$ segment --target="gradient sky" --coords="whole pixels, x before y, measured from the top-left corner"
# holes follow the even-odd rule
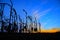
[[[21,18],[25,20],[24,17],[25,19],[25,12],[24,14],[23,10],[24,8],[27,12],[29,16],[30,15],[34,17],[35,15],[37,18],[38,22],[42,23],[41,24],[41,27],[44,29],[49,29],[58,27],[56,28],[60,28],[60,0],[12,0],[13,4],[13,6],[16,10],[19,16],[20,14]],[[8,0],[7,2],[9,3]]]

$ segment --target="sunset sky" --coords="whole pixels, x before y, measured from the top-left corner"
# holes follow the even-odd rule
[[[25,12],[24,14],[23,10],[24,8],[27,12],[29,16],[30,15],[34,17],[35,15],[37,18],[38,22],[42,23],[41,24],[41,27],[44,29],[59,28],[60,28],[60,0],[12,0],[13,4],[13,6],[16,10],[19,16],[20,14],[21,18],[25,20],[24,17],[25,19]],[[9,1],[10,0],[4,2],[11,3]]]

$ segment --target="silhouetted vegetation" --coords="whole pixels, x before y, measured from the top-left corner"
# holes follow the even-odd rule
[[[12,1],[10,0],[11,5],[7,3],[3,3],[2,1],[4,1],[4,0],[0,0],[0,27],[1,27],[1,31],[0,32],[17,32],[18,33],[19,32],[19,33],[24,33],[24,32],[27,33],[28,32],[28,33],[31,33],[31,31],[37,31],[37,21],[35,16],[35,20],[33,21],[33,19],[32,16],[29,15],[27,15],[28,14],[24,8],[23,11],[26,14],[25,16],[26,17],[26,20],[25,21],[26,21],[26,23],[24,23],[23,19],[17,13],[15,9],[13,6],[13,4]],[[11,14],[8,17],[10,16],[10,18],[7,19],[7,18],[4,17],[3,15],[4,15],[4,8],[5,8],[5,6],[9,6],[10,9],[10,12],[9,13]],[[38,23],[39,24],[39,27],[41,27],[41,24],[40,23]],[[30,21],[30,24],[27,22]],[[30,27],[28,28],[28,26]],[[20,20],[18,21],[18,20]],[[33,25],[33,24],[35,24]],[[33,26],[35,26],[33,27]],[[7,15],[7,14],[6,14]],[[4,19],[3,18],[4,18]],[[35,28],[34,27],[35,27]],[[40,29],[40,28],[39,29]]]

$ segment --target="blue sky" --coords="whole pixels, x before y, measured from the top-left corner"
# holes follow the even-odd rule
[[[16,10],[19,16],[20,14],[21,18],[25,20],[24,17],[25,19],[25,12],[24,14],[23,10],[24,8],[27,12],[29,16],[30,15],[34,17],[35,15],[37,18],[38,22],[40,22],[43,29],[46,29],[57,28],[55,27],[60,28],[60,0],[12,0],[13,4],[13,6]],[[7,1],[8,3],[10,2],[8,1]]]

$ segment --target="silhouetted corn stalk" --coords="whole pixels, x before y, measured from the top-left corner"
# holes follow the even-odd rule
[[[37,31],[37,23],[38,25],[37,21],[36,16],[34,22],[33,21],[33,20],[32,16],[27,15],[27,13],[25,9],[23,9],[23,12],[25,12],[26,22],[25,24],[23,20],[23,18],[22,20],[20,16],[18,17],[16,16],[18,16],[16,11],[14,7],[13,9],[13,4],[11,0],[10,1],[11,5],[7,3],[2,3],[3,0],[0,0],[1,4],[0,2],[0,20],[1,32],[5,32],[3,31],[6,30],[6,32],[18,32],[18,21],[17,23],[18,20],[17,19],[19,18],[19,28],[20,26],[19,32],[21,33],[28,33],[26,32],[31,33],[31,31]],[[10,13],[9,17],[10,15],[10,18],[9,19],[5,19],[5,18],[4,16],[3,18],[4,12],[4,8],[6,5],[9,6],[10,10],[9,14]],[[39,22],[39,27],[41,27],[41,24]],[[34,24],[34,28],[33,26],[33,22]],[[29,20],[30,24],[28,22]],[[4,18],[4,20],[2,19]],[[7,20],[8,20],[8,21],[7,22]],[[7,24],[8,24],[8,25],[7,26]],[[28,25],[28,24],[29,24],[30,25]],[[29,29],[28,27],[29,26]],[[40,29],[39,28],[39,30],[40,30]],[[24,32],[22,32],[22,31],[23,31]]]

